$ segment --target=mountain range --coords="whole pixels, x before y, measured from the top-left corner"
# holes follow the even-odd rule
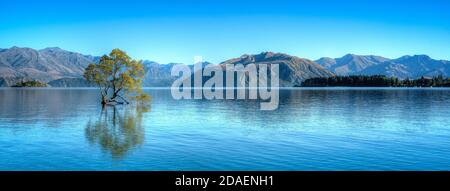
[[[431,77],[441,75],[445,77],[450,76],[450,61],[442,60],[435,60],[426,55],[403,56],[396,59],[391,59],[379,56],[369,55],[360,55],[348,54],[340,58],[331,58],[325,57],[315,61],[316,62],[337,75],[345,76],[352,75],[384,75],[390,77],[396,77],[402,79],[411,78],[409,79],[414,79],[422,77]]]
[[[263,52],[263,53],[251,55],[246,54],[236,58],[230,59],[218,64],[224,65],[227,64],[279,64],[280,74],[280,86],[287,87],[298,86],[306,79],[316,77],[328,77],[336,75],[383,75],[397,77],[401,79],[410,78],[418,78],[422,76],[429,77],[440,75],[446,77],[450,77],[450,61],[433,59],[425,55],[404,56],[396,59],[391,59],[379,56],[369,55],[360,55],[348,54],[340,58],[333,58],[325,57],[314,61],[307,59],[281,53]],[[68,51],[56,47],[39,50],[28,48],[13,47],[8,49],[0,49],[0,87],[6,87],[14,85],[21,81],[36,80],[47,83],[53,87],[80,87],[93,86],[81,78],[85,69],[88,64],[98,62],[99,56],[84,55],[79,53]],[[165,64],[161,64],[151,61],[143,60],[145,71],[144,86],[151,87],[169,87],[176,78],[171,76],[170,72],[175,63]]]
[[[27,48],[12,47],[12,48],[0,50],[0,86],[11,86],[23,80],[37,80],[43,82],[52,82],[50,81],[66,78],[81,78],[85,68],[90,63],[99,61],[99,57],[91,56],[63,50],[57,47],[38,50]]]

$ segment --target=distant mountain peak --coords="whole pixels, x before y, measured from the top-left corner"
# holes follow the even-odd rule
[[[410,56],[412,55],[406,55],[401,57],[397,59],[394,60],[398,61],[402,61],[417,62],[422,62],[434,60],[432,58],[427,55],[423,54],[419,54],[417,55]]]
[[[353,54],[348,54],[344,55],[344,56],[340,58],[336,58],[340,60],[345,60],[350,61],[356,59],[358,59],[360,56]]]
[[[329,77],[335,75],[316,63],[310,60],[297,57],[282,53],[266,52],[261,52],[263,53],[248,55],[250,54],[246,54],[239,57],[230,59],[221,63],[221,65],[231,64],[232,65],[241,64],[245,65],[250,64],[254,64],[258,65],[263,64],[279,64],[280,80],[280,85],[289,87],[292,86],[300,85],[303,80],[314,77]]]
[[[415,57],[426,58],[430,58],[428,55],[424,54],[417,54],[413,56]]]
[[[323,57],[315,61],[317,63],[322,66],[326,68],[330,68],[331,66],[336,64],[336,60],[332,58],[328,57]]]
[[[245,54],[240,57],[240,58],[245,59],[252,59],[250,58],[259,59],[265,59],[277,56],[284,55],[280,53],[276,53],[268,51],[266,52],[262,52],[258,54]]]
[[[419,55],[414,55],[413,57],[418,59],[421,60],[432,60],[432,58],[427,55],[423,54]]]
[[[292,56],[280,53],[268,52],[262,52],[258,54],[244,54],[238,58],[230,59],[233,60],[239,60],[241,63],[246,64],[263,61],[264,60],[268,60],[276,58],[283,58],[292,57]]]
[[[359,56],[358,55],[350,53],[346,54],[342,57],[340,58],[351,58]]]
[[[275,55],[279,55],[282,53],[277,53],[269,51],[265,52],[260,53],[260,55],[264,56],[266,58],[274,57]]]
[[[315,61],[316,62],[326,68],[338,75],[349,75],[358,74],[365,69],[382,63],[391,59],[388,59],[380,56],[368,55],[358,55],[349,53],[339,58],[331,58],[325,57]]]
[[[270,56],[276,54],[276,53],[269,51],[263,51],[263,52],[256,54],[244,54],[241,56],[245,56],[243,57],[248,56],[254,56],[259,55],[266,56],[266,55]]]
[[[58,47],[48,47],[40,50],[41,51],[66,51]]]
[[[359,55],[350,53],[348,54],[347,54],[340,58],[341,59],[349,58],[354,59],[364,58],[368,59],[366,58],[375,59],[383,59],[387,60],[389,59],[380,56],[372,55]]]
[[[34,49],[26,47],[22,47],[14,46],[12,47],[6,50],[18,51],[16,50],[33,50],[34,52]]]

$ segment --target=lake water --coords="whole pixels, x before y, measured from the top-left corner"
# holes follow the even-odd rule
[[[279,109],[274,111],[259,111],[259,102],[250,100],[173,100],[169,90],[159,89],[146,90],[153,98],[150,108],[137,108],[130,106],[102,109],[99,103],[99,95],[96,89],[6,89],[0,89],[0,170],[450,170],[450,89],[425,88],[419,89],[371,88],[321,88],[281,90]]]

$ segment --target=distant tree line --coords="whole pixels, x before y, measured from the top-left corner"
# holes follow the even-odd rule
[[[33,80],[31,81],[22,81],[18,83],[17,84],[12,86],[13,87],[47,87],[47,84],[45,83]]]
[[[430,78],[422,77],[418,79],[407,79],[401,80],[395,77],[388,77],[383,75],[379,75],[367,76],[359,75],[361,76],[342,76],[324,77],[320,77],[308,79],[302,82],[302,87],[331,87],[336,86],[359,87],[450,87],[450,78],[445,78],[441,75]]]

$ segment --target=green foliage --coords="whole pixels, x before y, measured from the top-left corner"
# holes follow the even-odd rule
[[[444,79],[440,74],[440,76],[429,78],[422,77],[418,79],[412,80],[409,79],[401,80],[395,77],[388,77],[381,75],[375,75],[373,76],[336,76],[325,78],[313,78],[305,80],[302,84],[302,86],[309,87],[345,86],[352,87],[450,87],[450,78]]]
[[[47,87],[47,84],[42,82],[36,81],[23,81],[19,83],[18,83],[12,87]]]
[[[98,64],[91,64],[85,69],[84,78],[88,81],[95,84],[100,88],[102,97],[102,103],[105,104],[129,103],[126,98],[139,101],[141,103],[143,103],[150,100],[150,96],[142,92],[142,79],[144,76],[144,68],[142,62],[131,59],[125,52],[119,49],[115,49],[108,55],[102,56]]]

